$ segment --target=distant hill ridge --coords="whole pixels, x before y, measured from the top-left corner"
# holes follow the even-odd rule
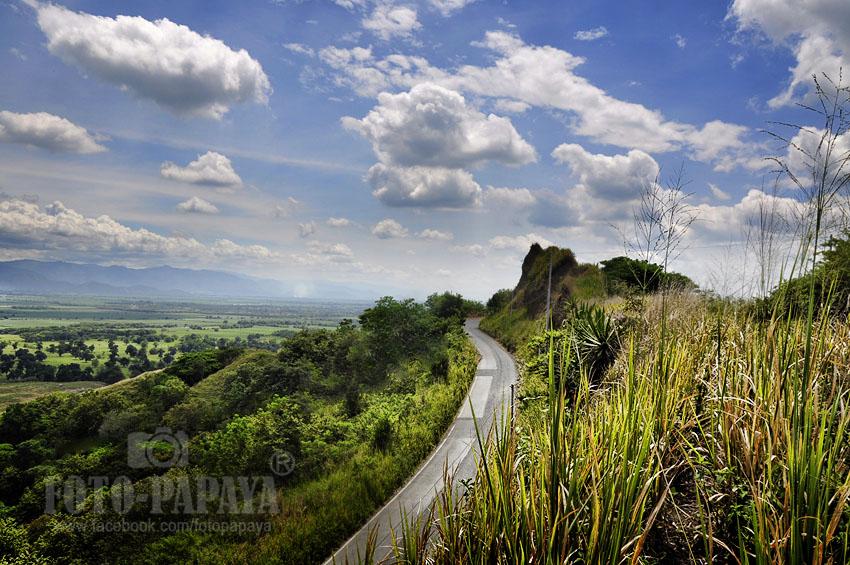
[[[308,280],[293,280],[281,281],[215,270],[180,268],[165,266],[138,268],[58,261],[14,260],[0,263],[0,293],[15,294],[100,296],[107,297],[217,297],[297,299],[373,300],[380,296],[391,294],[404,294],[400,289],[379,285]]]
[[[178,268],[167,266],[144,268],[132,268],[120,266],[106,266],[56,261],[15,260],[0,263],[0,293],[12,294],[156,297],[224,296],[254,298],[286,298],[303,297],[303,293],[296,292],[296,284],[212,270]],[[371,298],[374,293],[369,290],[352,288],[332,283],[312,285],[312,296],[327,298],[350,299]]]
[[[281,296],[287,293],[282,283],[209,270],[180,269],[166,266],[150,268],[134,268],[62,262],[47,262],[31,260],[0,262],[0,291],[10,293],[97,295],[102,296],[180,296],[203,295],[262,296]]]

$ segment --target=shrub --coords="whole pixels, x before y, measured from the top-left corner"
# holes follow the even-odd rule
[[[392,424],[387,416],[383,414],[376,422],[372,431],[372,447],[382,452],[386,452],[389,448],[393,435],[393,429]]]
[[[239,349],[227,348],[229,349],[211,349],[194,353],[186,353],[164,371],[168,374],[179,378],[188,385],[192,386],[208,376],[220,370],[232,362],[243,352]]]
[[[510,302],[513,296],[513,290],[509,289],[500,289],[493,294],[486,304],[487,312],[490,316],[498,312],[507,306]]]

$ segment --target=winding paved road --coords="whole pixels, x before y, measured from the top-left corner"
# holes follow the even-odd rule
[[[389,555],[392,543],[391,527],[398,531],[402,509],[410,517],[426,511],[444,487],[443,470],[448,461],[448,468],[456,480],[471,478],[475,471],[475,454],[477,450],[476,432],[472,416],[473,411],[483,433],[487,433],[497,413],[508,409],[510,401],[510,386],[516,380],[516,368],[512,357],[494,340],[478,329],[478,320],[468,320],[464,328],[473,341],[481,356],[473,383],[463,405],[442,441],[406,484],[375,515],[326,561],[324,565],[358,563],[358,550],[362,556],[370,530],[377,527],[376,561],[381,561]]]

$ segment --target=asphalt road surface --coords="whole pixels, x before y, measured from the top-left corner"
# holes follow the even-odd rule
[[[486,434],[494,420],[509,411],[510,397],[510,386],[516,381],[516,370],[513,358],[494,340],[478,329],[478,320],[468,320],[464,328],[473,341],[481,356],[475,377],[468,394],[454,421],[436,448],[404,486],[358,531],[326,561],[326,565],[334,564],[358,563],[358,552],[363,555],[369,532],[377,526],[377,531],[375,559],[379,561],[389,556],[392,542],[391,527],[399,534],[402,511],[410,518],[427,511],[439,492],[444,489],[443,472],[445,463],[456,481],[473,477],[475,470],[475,455],[478,450],[473,414],[478,420],[479,429]]]

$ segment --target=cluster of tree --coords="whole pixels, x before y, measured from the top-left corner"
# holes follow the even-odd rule
[[[161,341],[165,342],[174,341],[174,337],[153,329],[134,325],[124,326],[117,326],[109,324],[93,323],[27,328],[22,328],[15,331],[26,341],[33,343],[41,341],[74,342],[81,340],[92,340],[111,339],[127,343],[134,342],[139,343],[144,341],[148,342]]]
[[[500,289],[493,294],[488,300],[486,304],[487,313],[491,315],[504,309],[512,301],[514,291],[510,289]]]
[[[177,348],[181,353],[198,352],[213,348],[225,349],[230,348],[239,348],[262,349],[273,351],[277,350],[279,346],[279,340],[270,339],[262,334],[256,333],[249,334],[243,339],[240,335],[233,338],[219,338],[206,334],[201,334],[191,333],[180,338],[179,344]],[[276,337],[286,337],[295,333],[290,330],[285,330],[285,333],[280,334],[276,333]]]
[[[121,367],[123,365],[129,365],[129,359],[119,357],[119,347],[114,340],[110,338],[107,346],[109,351],[107,361],[98,367],[96,374],[97,379],[110,384],[120,381],[124,378],[124,372]],[[122,359],[127,359],[126,363],[122,363]]]
[[[436,317],[453,322],[461,322],[469,317],[482,316],[486,313],[486,308],[481,302],[468,299],[457,293],[445,292],[441,294],[436,293],[431,295],[426,299],[425,304]]]
[[[35,380],[52,381],[55,377],[55,369],[51,366],[44,364],[47,356],[43,351],[37,350],[33,353],[28,349],[24,348],[14,349],[14,353],[8,354],[6,353],[0,354],[0,372],[6,375],[7,379],[12,380]]]
[[[50,353],[54,353],[61,356],[67,353],[74,357],[83,361],[90,361],[94,359],[94,354],[95,346],[86,344],[82,338],[70,341],[61,340],[57,343],[52,343],[48,345],[47,350]],[[41,349],[41,340],[37,344]]]
[[[79,363],[67,363],[55,367],[45,363],[47,356],[42,349],[31,352],[26,348],[20,348],[11,353],[0,354],[0,372],[10,381],[26,381],[69,382],[95,379],[92,368],[88,367],[83,368]]]
[[[221,349],[211,349],[201,352],[187,354],[181,357],[164,371],[167,374],[178,378],[188,386],[192,386],[207,376],[220,370],[235,360],[243,351],[235,348],[223,348]]]
[[[44,348],[40,340],[36,342],[36,350],[32,352],[26,348],[18,348],[19,342],[11,343],[12,353],[0,354],[0,373],[10,380],[68,381],[87,380],[97,380],[108,383],[115,383],[128,375],[135,376],[145,372],[170,366],[181,353],[201,352],[213,349],[226,350],[257,349],[278,350],[279,340],[270,340],[261,334],[249,334],[244,339],[239,336],[229,339],[190,334],[181,338],[179,345],[160,346],[158,340],[150,343],[144,338],[134,344],[125,338],[122,356],[118,339],[108,338],[108,355],[104,363],[94,355],[95,346],[86,344],[83,339],[61,340]],[[55,367],[45,363],[47,356],[45,352],[60,355],[68,353],[84,362],[89,362],[89,366],[83,367],[78,363],[65,363]],[[3,348],[10,344],[0,341]],[[162,336],[150,334],[157,339]]]
[[[682,274],[670,271],[665,271],[662,266],[642,260],[622,256],[600,261],[608,292],[613,294],[631,290],[639,290],[645,292],[655,292],[667,288],[683,289],[684,290],[696,288],[697,286],[690,278]]]
[[[790,311],[796,315],[808,312],[808,303],[813,288],[816,311],[828,304],[833,313],[844,314],[850,311],[850,229],[837,236],[831,237],[826,243],[815,268],[801,276],[781,283],[766,300],[760,301],[757,306],[765,315],[775,312],[786,312]]]

